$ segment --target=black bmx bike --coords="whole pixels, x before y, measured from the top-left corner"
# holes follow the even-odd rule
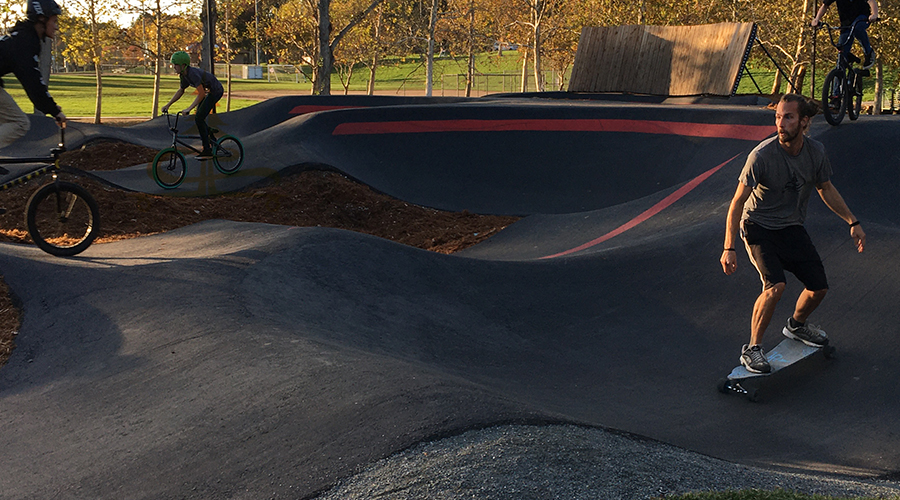
[[[837,65],[826,75],[822,90],[822,101],[823,113],[827,122],[835,126],[840,124],[845,114],[852,120],[858,119],[861,112],[863,96],[863,77],[870,76],[870,70],[854,67],[854,65],[862,61],[856,56],[850,53],[849,57],[845,57],[840,45],[834,40],[834,33],[843,28],[830,26],[826,23],[820,23],[815,29],[825,29],[830,43],[839,53]],[[853,32],[856,28],[857,22],[850,26],[846,44],[853,42]]]
[[[172,136],[172,146],[159,151],[152,161],[152,176],[159,186],[165,189],[173,189],[179,186],[184,180],[186,176],[186,162],[184,154],[178,150],[178,144],[199,154],[202,152],[184,141],[186,139],[198,140],[201,136],[193,136],[179,135],[178,131],[179,113],[173,115],[166,113],[167,124]],[[230,135],[224,135],[217,138],[218,129],[209,126],[209,136],[212,153],[212,160],[217,170],[222,173],[228,175],[235,173],[240,169],[244,158],[243,145],[239,139]]]
[[[90,193],[79,185],[58,180],[58,172],[62,170],[59,157],[65,151],[64,136],[65,128],[61,127],[58,147],[52,149],[49,156],[33,157],[0,158],[0,164],[6,165],[17,164],[40,164],[1,184],[0,190],[6,190],[48,173],[52,173],[52,181],[40,187],[31,195],[26,204],[25,221],[28,233],[33,241],[41,250],[56,256],[72,256],[82,252],[89,247],[98,235],[100,224],[99,209],[96,201]]]

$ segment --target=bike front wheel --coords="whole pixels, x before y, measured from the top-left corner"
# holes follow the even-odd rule
[[[847,106],[847,98],[845,86],[844,73],[841,69],[835,68],[826,76],[822,91],[822,99],[823,113],[827,122],[832,125],[839,125],[845,114]]]
[[[847,94],[847,99],[848,105],[847,112],[849,120],[857,120],[860,115],[862,107],[863,91],[862,77],[858,74],[854,74],[852,85],[848,85]]]
[[[173,189],[179,186],[184,180],[186,176],[186,164],[184,156],[174,148],[167,148],[160,151],[154,158],[152,164],[152,171],[153,177],[159,186],[165,189]]]
[[[216,141],[216,150],[213,158],[214,164],[217,170],[224,174],[232,174],[240,168],[243,162],[243,147],[241,142],[234,136],[226,135]]]
[[[90,246],[98,234],[100,225],[99,208],[94,198],[81,186],[66,182],[56,181],[43,186],[33,193],[26,205],[26,224],[29,234],[36,245],[45,252],[57,256],[72,256],[80,253]]]

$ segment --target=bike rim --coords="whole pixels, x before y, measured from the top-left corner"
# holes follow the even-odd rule
[[[34,228],[37,233],[35,236],[47,244],[54,247],[64,249],[76,247],[89,238],[92,234],[95,223],[91,208],[86,199],[72,192],[64,191],[56,191],[37,201],[34,211]]]
[[[230,137],[224,137],[218,142],[214,159],[216,165],[219,170],[224,173],[232,173],[239,169],[242,164],[243,158],[241,147],[237,140]]]
[[[184,162],[178,153],[174,151],[168,151],[161,154],[155,163],[154,174],[158,182],[164,187],[173,187],[178,185],[183,179],[185,175],[185,167]]]

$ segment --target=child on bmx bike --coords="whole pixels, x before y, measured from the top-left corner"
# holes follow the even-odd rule
[[[188,86],[196,88],[198,92],[196,97],[192,104],[181,112],[185,116],[190,114],[191,109],[197,108],[195,120],[202,143],[202,150],[195,158],[199,160],[209,159],[213,157],[209,136],[209,128],[205,121],[207,117],[224,94],[224,90],[221,84],[214,75],[195,67],[190,67],[190,57],[184,50],[173,53],[170,60],[180,77],[180,88],[175,93],[170,101],[161,109],[165,115],[171,106],[183,96]]]
[[[870,69],[875,63],[875,50],[871,47],[866,30],[870,23],[878,20],[878,6],[876,0],[824,0],[823,4],[819,9],[811,23],[814,28],[818,25],[831,3],[837,3],[838,12],[841,25],[841,33],[838,44],[841,49],[842,61],[849,61],[854,38],[859,41],[865,53],[863,69]]]

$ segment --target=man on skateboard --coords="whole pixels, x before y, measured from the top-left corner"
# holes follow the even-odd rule
[[[738,185],[728,211],[723,253],[720,260],[726,275],[734,274],[737,264],[735,243],[739,229],[750,259],[760,275],[764,289],[755,302],[752,315],[750,342],[742,347],[741,364],[754,373],[769,373],[771,369],[762,347],[762,338],[785,289],[786,280],[785,271],[793,273],[805,286],[796,303],[794,312],[783,329],[784,335],[812,346],[824,346],[829,342],[824,331],[805,322],[825,297],[828,286],[823,264],[803,225],[811,192],[814,188],[827,206],[847,223],[858,252],[863,252],[866,236],[858,221],[830,180],[832,172],[823,144],[802,134],[817,111],[816,106],[797,94],[785,94],[777,105],[775,119],[777,136],[764,140],[750,153],[740,176]]]

